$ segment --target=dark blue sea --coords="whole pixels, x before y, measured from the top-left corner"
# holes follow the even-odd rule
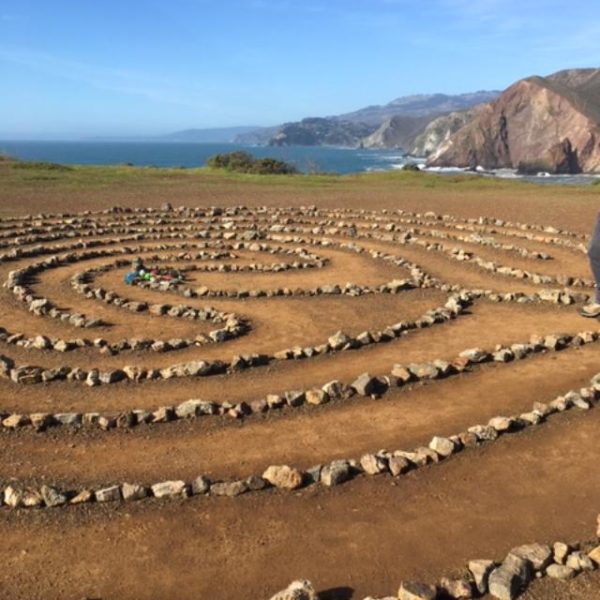
[[[422,165],[422,160],[405,157],[400,150],[375,150],[322,147],[293,146],[289,147],[271,147],[216,143],[168,142],[141,141],[137,142],[75,141],[0,141],[0,154],[7,154],[23,160],[47,161],[65,164],[93,164],[100,165],[131,164],[137,166],[180,167],[190,168],[203,166],[208,158],[216,154],[244,150],[257,157],[274,157],[293,164],[301,171],[308,173],[325,172],[343,174],[401,169],[406,162],[415,162]],[[523,178],[540,183],[589,184],[599,177],[582,175],[572,176],[551,176],[542,174],[533,177],[529,176]],[[484,173],[489,176],[508,178],[520,178],[513,170],[502,169],[494,172]],[[461,169],[435,169],[439,174],[456,174]]]

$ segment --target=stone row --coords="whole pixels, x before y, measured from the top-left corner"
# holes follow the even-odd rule
[[[356,231],[360,229],[371,230],[383,230],[390,233],[398,231],[410,236],[424,236],[457,241],[490,247],[494,249],[514,253],[524,258],[539,260],[549,260],[553,257],[546,252],[532,251],[520,246],[498,243],[492,238],[483,236],[473,228],[473,232],[469,236],[432,229],[422,229],[418,227],[404,227],[405,223],[422,227],[434,227],[429,223],[415,219],[398,219],[392,222],[388,217],[383,227],[376,223],[369,226],[362,226],[354,222],[349,227]],[[318,228],[314,229],[314,224],[308,229],[314,233],[320,233],[339,234],[341,228],[339,224],[331,220],[318,222]],[[271,231],[286,231],[285,225],[276,225],[271,227]],[[311,221],[303,219],[295,222],[311,225]],[[541,243],[547,243],[547,239],[541,238],[533,241]]]
[[[470,426],[467,430],[448,437],[434,436],[427,446],[418,447],[412,450],[379,451],[365,454],[358,459],[340,459],[324,464],[317,465],[305,471],[286,465],[271,465],[260,475],[253,475],[232,481],[212,480],[202,474],[190,482],[179,480],[168,480],[146,485],[127,482],[94,488],[64,490],[45,484],[39,488],[23,486],[15,482],[5,485],[0,495],[3,505],[9,508],[37,508],[63,506],[92,502],[136,501],[151,498],[185,498],[199,496],[223,496],[234,497],[247,493],[263,491],[273,488],[284,491],[296,490],[313,485],[319,485],[328,488],[342,484],[361,476],[374,476],[383,475],[398,477],[410,471],[441,462],[464,450],[493,442],[502,436],[522,431],[523,429],[540,425],[552,414],[568,411],[575,407],[588,411],[600,397],[600,372],[591,379],[591,387],[569,392],[547,403],[534,403],[532,410],[521,415],[492,417],[487,424]]]
[[[561,246],[584,253],[588,251],[584,243],[577,244],[559,237],[550,237],[528,233],[520,226],[521,231],[517,232],[507,230],[501,231],[502,227],[517,227],[517,225],[499,220],[489,220],[487,225],[480,224],[475,225],[475,220],[461,222],[455,217],[448,215],[439,215],[431,212],[424,214],[436,221],[435,226],[443,225],[458,231],[469,231],[473,233],[488,233],[497,234],[508,237],[514,237],[549,245]],[[395,222],[391,220],[391,216],[388,211],[382,209],[381,214],[364,215],[359,211],[363,219],[377,221],[369,228],[377,230],[381,228],[378,222],[385,221],[384,229],[388,231],[395,231],[398,224],[402,225],[433,226],[430,222],[420,218],[420,213],[411,213],[401,210],[393,211],[396,215],[406,215],[395,219]],[[349,227],[356,230],[357,226],[353,215],[353,221],[348,223],[336,222],[332,219],[317,221],[320,228],[330,227],[335,229],[320,230],[319,234],[325,231],[332,235],[340,232],[338,228]],[[554,235],[565,235],[587,241],[588,236],[560,230],[552,227],[544,227],[547,233]],[[296,218],[296,222],[312,223],[309,221]]]
[[[452,259],[462,262],[471,262],[483,269],[493,273],[525,280],[530,280],[535,284],[550,284],[567,285],[573,287],[594,287],[594,281],[586,278],[574,278],[567,275],[550,276],[497,264],[492,261],[486,260],[460,248],[454,247],[448,248],[443,244],[412,237],[409,232],[405,232],[398,236],[392,234],[379,236],[372,233],[364,234],[355,232],[351,237],[362,239],[377,239],[383,241],[392,241],[399,244],[422,246],[425,250],[442,252]],[[342,231],[337,235],[345,235]],[[331,231],[326,232],[331,235]]]
[[[162,406],[154,410],[136,409],[118,413],[78,412],[44,413],[38,412],[28,414],[0,411],[0,425],[10,431],[25,427],[32,427],[39,431],[58,426],[83,427],[97,427],[104,430],[116,428],[131,428],[144,424],[166,423],[182,419],[191,419],[212,416],[240,419],[284,408],[294,409],[303,406],[319,406],[332,401],[345,401],[357,396],[380,398],[388,392],[407,385],[446,378],[471,371],[486,363],[504,363],[521,360],[539,352],[554,351],[577,347],[595,342],[600,338],[600,332],[587,331],[576,335],[556,334],[544,336],[531,336],[529,343],[517,343],[505,347],[498,345],[491,351],[478,348],[464,349],[452,362],[439,359],[425,363],[395,364],[390,374],[377,376],[364,373],[351,383],[333,380],[319,387],[302,390],[289,390],[280,394],[272,393],[261,399],[233,404],[228,402],[219,403],[197,399],[187,400],[177,405]],[[269,356],[253,354],[235,357],[228,368],[229,372],[242,370],[250,367],[268,364]],[[362,336],[351,338],[341,331],[329,338],[328,343],[332,350],[350,349]]]
[[[435,584],[412,581],[402,581],[396,594],[378,598],[369,596],[363,600],[469,600],[488,595],[499,600],[514,600],[526,591],[530,584],[544,577],[561,580],[569,580],[583,573],[594,571],[600,567],[600,515],[598,515],[595,536],[586,541],[568,543],[563,541],[557,541],[551,544],[541,543],[529,543],[512,548],[502,560],[476,559],[468,561],[464,575],[460,577],[443,577]],[[269,600],[318,600],[319,596],[311,582],[307,580],[298,580],[293,582],[285,589],[272,596]]]
[[[171,218],[176,213],[187,217],[202,218],[212,218],[237,215],[247,213],[255,216],[261,214],[273,214],[273,210],[266,207],[258,207],[251,209],[242,206],[228,208],[214,207],[200,208],[182,207],[167,211],[161,211],[150,208],[131,209],[115,207],[111,211],[101,211],[76,214],[34,215],[5,220],[5,222],[11,222],[20,223],[24,221],[52,217],[69,226],[86,223],[97,225],[96,221],[89,218],[94,215],[109,215],[113,214],[126,215],[132,214],[139,215],[158,215],[160,219],[165,219],[165,214]],[[572,238],[586,240],[587,236],[548,226],[512,222],[490,217],[486,217],[463,219],[449,215],[439,215],[431,211],[423,213],[413,213],[397,209],[393,214],[411,216],[417,219],[422,217],[456,225],[479,227],[500,227],[517,229],[523,231],[535,231],[552,235],[562,235]],[[314,216],[319,216],[323,214],[338,215],[351,214],[354,218],[358,215],[368,218],[378,214],[374,211],[350,209],[341,209],[331,210],[317,209],[313,206],[283,209],[276,209],[276,214],[291,214],[295,216],[306,214]],[[383,210],[379,213],[387,218],[391,211]]]
[[[66,366],[49,369],[33,365],[18,365],[8,356],[0,355],[0,377],[6,377],[19,384],[36,384],[58,380],[77,381],[92,386],[117,383],[126,380],[135,381],[207,376],[225,373],[229,371],[265,365],[272,361],[305,358],[336,351],[356,349],[369,344],[384,343],[413,329],[428,327],[452,319],[461,314],[469,300],[467,295],[449,298],[445,306],[427,311],[422,317],[413,322],[403,321],[386,328],[382,331],[367,332],[370,338],[363,343],[346,345],[336,350],[328,342],[305,348],[279,351],[271,355],[246,355],[234,358],[231,363],[218,360],[212,361],[197,360],[158,369],[129,366],[105,371],[95,368],[88,370]]]

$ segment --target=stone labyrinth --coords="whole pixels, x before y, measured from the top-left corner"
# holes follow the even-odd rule
[[[4,457],[0,479],[0,511],[19,511],[25,520],[35,511],[77,511],[76,505],[142,503],[162,509],[171,503],[234,503],[251,494],[269,503],[276,496],[314,493],[348,495],[385,477],[409,493],[422,476],[441,483],[444,469],[485,469],[484,462],[546,452],[547,446],[589,434],[597,423],[593,408],[600,395],[597,367],[598,323],[580,317],[575,309],[594,292],[587,265],[585,236],[541,225],[431,213],[303,208],[173,208],[167,204],[160,209],[122,209],[74,214],[42,214],[0,221],[0,274],[2,279],[0,329],[1,438]],[[510,551],[499,543],[497,556],[473,557],[465,574],[422,583],[398,580],[400,598],[470,598],[490,592],[498,598],[512,598],[537,576],[567,578],[595,567],[600,557],[580,539],[570,545],[542,537]],[[147,267],[177,269],[183,277],[174,281],[123,281],[137,259]],[[297,597],[313,598],[312,585],[301,581]]]

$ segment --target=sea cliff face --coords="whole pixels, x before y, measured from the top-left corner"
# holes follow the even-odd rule
[[[393,148],[400,148],[405,149],[410,148],[414,141],[416,136],[422,131],[426,124],[430,121],[431,117],[427,116],[418,117],[402,116],[395,116],[385,120],[383,124],[374,132],[369,136],[362,140],[362,145],[366,148],[388,149]]]
[[[439,152],[446,147],[452,134],[453,134],[474,118],[478,113],[481,107],[477,107],[466,110],[453,112],[449,114],[441,116],[428,123],[424,130],[418,135],[414,141],[410,151],[413,155],[421,157],[427,157],[435,152]]]
[[[498,168],[516,168],[524,172],[544,171],[558,173],[600,172],[600,71],[576,70],[557,74],[548,78],[532,77],[513,84],[494,102],[481,106],[474,117],[454,133],[431,154],[427,163],[431,166],[446,166]]]

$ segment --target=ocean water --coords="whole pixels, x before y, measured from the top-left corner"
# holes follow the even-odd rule
[[[0,141],[0,152],[25,160],[38,160],[69,164],[112,164],[129,163],[138,166],[179,167],[196,167],[203,166],[208,158],[216,154],[242,150],[246,151],[257,157],[274,157],[293,164],[302,172],[331,172],[343,174],[397,168],[404,162],[402,154],[397,151],[386,151],[323,147],[265,147],[215,143],[149,142],[63,142],[41,141]]]
[[[329,172],[343,174],[401,169],[406,162],[423,163],[419,159],[406,158],[400,150],[375,150],[322,147],[293,146],[289,147],[268,147],[215,143],[154,142],[149,141],[131,142],[79,141],[0,141],[0,154],[8,154],[24,160],[48,161],[65,164],[88,164],[107,165],[128,163],[138,166],[181,167],[189,168],[203,166],[208,158],[216,154],[244,150],[259,158],[268,156],[280,159],[295,165],[301,172]],[[504,169],[493,172],[481,173],[489,177],[520,178],[538,183],[589,184],[599,176],[580,175],[568,176],[549,176],[545,174],[521,177],[511,170]],[[440,174],[459,174],[463,169],[431,169]]]

